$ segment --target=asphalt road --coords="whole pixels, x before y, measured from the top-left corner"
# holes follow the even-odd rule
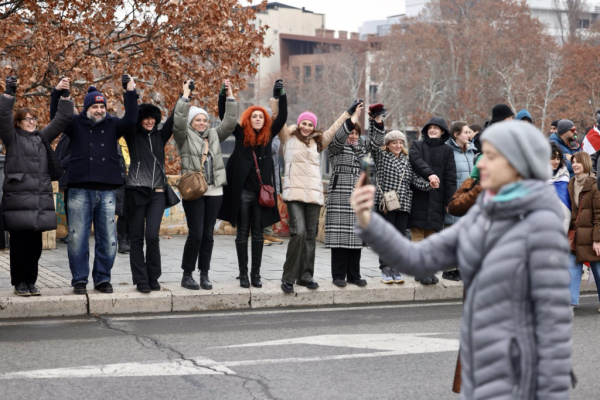
[[[451,388],[458,347],[458,335],[461,307],[458,302],[437,302],[330,308],[296,309],[210,313],[140,315],[91,318],[0,321],[0,399],[260,399],[455,399]],[[580,383],[572,393],[571,399],[598,399],[600,388],[597,372],[600,355],[600,317],[596,295],[587,294],[575,314],[573,365]]]

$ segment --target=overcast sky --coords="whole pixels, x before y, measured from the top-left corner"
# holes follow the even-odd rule
[[[278,2],[291,6],[300,8],[304,7],[308,10],[317,13],[326,15],[326,28],[335,30],[358,31],[358,27],[362,26],[363,21],[374,20],[384,20],[389,16],[400,14],[405,12],[404,0],[278,0]],[[240,0],[246,6],[249,2],[246,0]],[[259,4],[260,0],[254,0],[253,5]],[[269,0],[269,3],[274,2]]]

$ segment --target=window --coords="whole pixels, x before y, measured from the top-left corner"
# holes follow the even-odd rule
[[[323,67],[322,65],[319,65],[315,66],[315,78],[317,82],[321,82],[323,75]]]
[[[293,75],[294,75],[294,79],[297,80],[299,79],[300,70],[299,67],[295,66],[296,67],[292,67]]]
[[[578,28],[581,29],[589,29],[590,25],[590,20],[588,19],[582,19],[578,20]]]
[[[370,85],[369,88],[369,96],[370,102],[371,104],[376,103],[377,103],[377,98],[378,86],[376,85]]]
[[[309,83],[311,80],[311,66],[304,66],[303,69],[303,77],[304,83]]]

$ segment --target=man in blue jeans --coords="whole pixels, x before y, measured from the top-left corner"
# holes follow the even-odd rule
[[[76,294],[86,294],[89,272],[89,238],[92,222],[94,226],[95,246],[95,256],[92,273],[94,289],[104,293],[112,293],[111,270],[116,256],[117,242],[115,223],[115,189],[123,185],[117,146],[118,139],[128,130],[134,130],[138,115],[137,95],[133,79],[128,75],[123,75],[122,80],[125,111],[123,118],[114,117],[106,113],[106,99],[94,86],[90,86],[84,100],[84,110],[78,115],[74,115],[71,125],[64,132],[71,140],[71,155],[68,172],[68,211],[69,231],[68,254],[74,290]],[[54,117],[59,99],[63,90],[69,90],[69,78],[63,78],[52,93],[51,106],[51,118]]]

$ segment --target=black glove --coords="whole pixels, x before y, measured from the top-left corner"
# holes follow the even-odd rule
[[[285,93],[283,82],[283,80],[281,79],[277,79],[275,83],[273,89],[273,97],[277,99],[278,98],[282,95],[286,94]]]
[[[5,91],[4,93],[11,96],[16,96],[17,86],[17,77],[15,76],[8,76],[6,79],[6,84]]]
[[[123,90],[127,91],[127,86],[128,84],[131,80],[130,76],[127,74],[123,74],[122,77],[122,84]]]
[[[355,112],[357,108],[363,101],[359,99],[357,100],[355,100],[352,104],[347,110],[347,112],[351,115],[353,115]]]
[[[64,98],[69,98],[70,96],[70,90],[68,89],[63,89],[61,90],[61,94],[60,96]],[[61,80],[65,78],[65,76],[63,76],[59,79]]]
[[[188,87],[189,87],[191,93],[195,88],[195,85],[193,80],[191,80]]]
[[[221,87],[221,89],[219,93],[220,95],[225,96],[227,94],[227,90],[224,83],[223,83]]]

